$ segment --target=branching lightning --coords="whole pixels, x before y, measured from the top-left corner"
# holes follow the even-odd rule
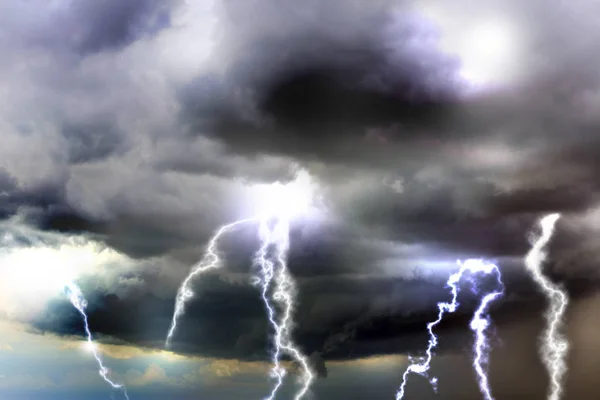
[[[109,378],[109,372],[108,368],[104,366],[102,360],[94,346],[91,332],[89,328],[88,319],[86,311],[87,306],[87,302],[78,286],[71,282],[66,287],[67,294],[71,303],[79,312],[83,320],[88,344],[96,360],[99,367],[99,375],[114,389],[122,390],[126,399],[129,400],[126,388],[123,384],[116,383]]]
[[[270,324],[275,332],[274,342],[275,348],[272,354],[272,360],[273,366],[271,370],[270,376],[276,380],[269,397],[268,400],[273,400],[283,381],[286,371],[280,364],[283,332],[277,320],[276,311],[271,303],[269,296],[269,290],[275,274],[275,267],[273,261],[269,259],[269,250],[273,242],[273,233],[269,227],[267,221],[264,220],[260,222],[259,233],[262,244],[255,257],[255,263],[260,269],[260,277],[256,278],[255,283],[262,287],[261,296],[267,310],[267,316]]]
[[[286,372],[281,366],[280,358],[283,351],[294,359],[302,368],[303,372],[301,380],[302,386],[293,399],[298,400],[306,395],[315,376],[310,368],[308,359],[295,345],[292,338],[294,301],[296,294],[296,288],[287,268],[287,255],[289,244],[289,222],[284,218],[280,217],[273,228],[269,227],[268,219],[263,220],[260,225],[260,233],[262,244],[261,248],[257,253],[256,262],[260,268],[260,276],[258,282],[262,288],[262,297],[268,314],[269,320],[275,332],[274,341],[274,351],[272,355],[273,368],[270,375],[277,380],[269,396],[264,400],[273,400],[281,385]],[[268,295],[271,284],[275,284],[271,297],[279,307],[282,316],[277,320],[276,315],[277,313]],[[275,262],[269,258],[268,251],[271,246],[275,246]]]
[[[261,287],[261,296],[265,305],[269,322],[275,333],[273,342],[272,364],[271,375],[276,381],[267,400],[274,400],[287,372],[281,363],[281,356],[286,353],[302,366],[303,372],[301,380],[301,387],[294,397],[295,400],[300,400],[307,394],[314,377],[309,365],[308,358],[298,349],[292,338],[293,320],[296,292],[294,281],[287,268],[287,255],[289,247],[289,230],[290,220],[296,215],[306,210],[310,205],[312,195],[309,176],[302,170],[297,176],[295,181],[288,185],[274,184],[267,187],[266,197],[261,200],[263,211],[254,217],[234,222],[220,228],[210,241],[203,259],[193,268],[178,290],[174,314],[165,345],[169,347],[177,326],[177,321],[185,313],[185,303],[195,295],[190,287],[192,280],[195,276],[220,266],[221,260],[217,253],[217,245],[220,238],[238,225],[249,222],[257,222],[259,226],[259,234],[261,245],[254,258],[254,265],[258,267],[259,273],[254,282]]]
[[[474,356],[473,365],[478,377],[479,388],[487,400],[493,400],[487,377],[487,367],[489,347],[485,333],[490,324],[486,312],[491,302],[502,296],[504,287],[501,278],[500,272],[496,265],[476,259],[471,259],[459,264],[460,269],[449,277],[446,286],[450,288],[452,296],[452,301],[438,303],[438,318],[426,326],[430,337],[425,357],[418,363],[413,363],[413,358],[410,359],[411,363],[404,372],[402,384],[396,394],[396,400],[403,399],[408,376],[413,372],[427,378],[436,392],[437,390],[437,378],[433,377],[429,378],[428,373],[433,355],[433,351],[438,343],[438,338],[433,332],[433,328],[441,322],[445,314],[455,312],[459,305],[458,300],[459,289],[458,284],[465,273],[469,272],[473,274],[482,273],[486,275],[495,274],[499,285],[501,289],[485,296],[476,311],[470,325],[471,329],[475,332]]]
[[[567,371],[566,358],[569,346],[567,340],[560,332],[563,327],[563,321],[568,303],[568,295],[559,285],[555,284],[542,273],[542,265],[546,258],[547,254],[544,249],[552,237],[556,223],[561,215],[556,213],[548,215],[541,219],[540,224],[542,232],[540,236],[533,244],[531,249],[525,258],[525,265],[535,281],[549,300],[549,306],[546,313],[547,327],[543,335],[540,352],[546,368],[550,376],[551,384],[548,395],[548,400],[559,400],[562,394],[562,383]]]
[[[287,268],[287,256],[289,245],[289,221],[281,220],[275,229],[279,232],[279,239],[277,245],[277,262],[279,265],[275,280],[276,284],[275,291],[273,295],[274,300],[280,304],[283,311],[283,315],[280,320],[280,324],[282,335],[282,348],[296,361],[301,365],[303,371],[301,388],[294,397],[295,400],[300,400],[307,394],[314,377],[309,365],[308,359],[297,347],[292,340],[293,320],[293,312],[295,304],[296,290],[294,282]]]

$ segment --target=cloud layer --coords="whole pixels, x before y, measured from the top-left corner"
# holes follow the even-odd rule
[[[6,81],[0,92],[0,216],[4,217],[2,251],[7,263],[0,273],[12,276],[15,254],[33,254],[39,246],[66,255],[65,244],[77,236],[96,259],[81,278],[89,298],[92,328],[101,335],[150,347],[159,347],[167,328],[177,286],[217,225],[248,214],[256,183],[289,178],[291,165],[301,164],[316,178],[328,208],[325,216],[294,226],[290,267],[300,286],[298,341],[309,351],[333,358],[348,356],[347,342],[355,342],[354,357],[390,353],[389,341],[403,331],[419,331],[446,292],[442,285],[456,258],[487,257],[497,260],[506,275],[509,295],[503,309],[510,313],[517,301],[537,301],[520,259],[528,249],[527,235],[538,216],[548,212],[564,212],[551,253],[550,271],[580,292],[583,280],[595,280],[599,246],[594,238],[599,192],[597,126],[598,76],[591,47],[600,34],[592,10],[539,2],[499,4],[460,1],[453,11],[436,1],[416,5],[388,0],[370,1],[312,0],[300,6],[291,1],[193,2],[138,0],[127,2],[31,2],[7,5],[0,18],[0,69]],[[181,353],[250,360],[265,359],[267,334],[262,307],[249,281],[249,261],[257,235],[250,227],[222,243],[229,267],[221,274],[206,276],[196,284],[200,298],[191,305],[175,349]],[[493,16],[511,22],[515,42],[513,74],[473,90],[462,76],[469,49],[459,39]],[[27,318],[37,330],[66,334],[81,333],[74,311],[59,297],[47,295],[52,300]],[[22,228],[25,242],[41,236],[41,244],[22,243],[7,234]],[[402,342],[393,351],[406,352],[421,346]],[[22,295],[4,291],[15,308]],[[448,348],[461,346],[463,338],[459,336]],[[33,274],[33,266],[18,276]]]

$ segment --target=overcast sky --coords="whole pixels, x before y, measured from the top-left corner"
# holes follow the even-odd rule
[[[562,212],[544,270],[567,288],[573,299],[566,318],[571,348],[565,399],[591,398],[600,368],[600,296],[597,290],[600,255],[600,112],[599,6],[592,2],[464,0],[443,1],[347,0],[100,0],[0,0],[0,397],[7,399],[106,399],[112,395],[97,373],[78,315],[62,292],[64,274],[74,274],[89,302],[89,320],[103,357],[117,378],[127,384],[132,399],[262,398],[268,391],[269,329],[257,289],[250,284],[251,258],[258,244],[255,226],[240,229],[220,243],[226,267],[195,281],[196,298],[190,303],[170,352],[163,349],[178,285],[203,252],[209,238],[219,225],[250,215],[258,184],[290,179],[292,169],[300,165],[312,175],[323,199],[320,213],[293,223],[289,267],[299,289],[294,338],[319,367],[320,377],[312,391],[315,399],[393,399],[409,356],[421,353],[428,342],[424,327],[436,314],[436,302],[450,299],[444,284],[459,258],[487,258],[500,265],[507,293],[492,311],[495,327],[490,371],[492,390],[497,399],[545,399],[548,379],[536,352],[545,301],[523,268],[536,220],[550,212]],[[432,368],[439,377],[438,395],[419,376],[410,381],[406,399],[480,399],[470,362],[472,339],[468,324],[476,298],[465,289],[460,310],[440,326],[440,344]],[[295,382],[288,380],[280,398],[291,395]]]

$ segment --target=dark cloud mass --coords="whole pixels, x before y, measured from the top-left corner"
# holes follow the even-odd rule
[[[275,22],[257,23],[241,22],[245,29],[253,29],[250,38],[234,37],[229,39],[240,46],[240,51],[234,55],[224,81],[201,77],[183,91],[184,117],[192,121],[191,130],[202,133],[205,127],[237,152],[277,152],[314,160],[324,158],[334,161],[345,161],[365,155],[365,130],[401,123],[398,136],[405,141],[412,142],[427,129],[434,129],[441,119],[452,114],[456,106],[453,75],[456,71],[457,60],[440,52],[428,37],[433,35],[432,28],[409,16],[391,14],[391,4],[375,6],[341,16],[331,12],[310,12],[312,17],[305,27],[271,32]],[[276,9],[298,25],[296,14],[279,6],[269,5]],[[210,92],[216,92],[216,99],[207,106],[203,100]],[[236,12],[226,7],[228,15]],[[248,97],[249,101],[241,101],[240,97]],[[414,46],[422,41],[423,47]]]
[[[599,94],[597,5],[548,2],[459,1],[450,6],[442,2],[316,0],[182,1],[137,0],[0,2],[0,73],[5,78],[0,93],[0,235],[8,255],[15,226],[30,226],[27,235],[57,234],[48,247],[77,236],[103,244],[117,252],[123,265],[80,278],[88,298],[91,329],[104,341],[162,349],[179,283],[199,257],[218,225],[251,213],[255,184],[289,179],[294,166],[306,168],[318,184],[327,212],[294,223],[288,264],[299,288],[295,338],[320,376],[333,378],[328,362],[423,351],[426,323],[436,316],[436,302],[449,298],[445,282],[457,259],[484,257],[497,261],[503,272],[507,296],[492,312],[502,324],[498,335],[526,325],[542,310],[544,301],[525,272],[522,259],[530,246],[530,232],[542,214],[563,212],[550,248],[547,272],[569,290],[575,304],[583,304],[596,293],[600,257],[598,203],[600,191]],[[198,294],[190,304],[172,348],[176,353],[251,361],[267,359],[270,332],[257,289],[250,284],[251,258],[259,239],[251,225],[222,240],[226,268],[193,281]],[[467,322],[476,300],[465,284],[460,311],[440,326],[440,356],[451,357],[472,345]],[[83,335],[79,317],[66,300],[56,297],[28,322],[36,333]],[[480,46],[478,24],[489,26],[504,21],[510,38],[505,47],[493,37]],[[476,72],[485,77],[476,83],[467,78]]]

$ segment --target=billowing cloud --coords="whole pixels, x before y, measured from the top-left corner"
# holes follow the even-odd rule
[[[111,358],[130,359],[124,344],[155,352],[163,345],[178,283],[199,257],[210,234],[222,223],[253,213],[257,184],[289,178],[291,165],[305,166],[317,181],[327,209],[319,217],[294,223],[289,264],[300,290],[296,339],[325,376],[329,360],[414,352],[423,347],[422,332],[438,301],[446,298],[445,279],[458,258],[487,257],[499,262],[507,284],[507,299],[495,311],[500,318],[540,301],[522,270],[522,259],[529,245],[527,237],[537,217],[546,212],[563,212],[547,268],[580,298],[595,290],[600,247],[597,242],[598,176],[598,89],[596,5],[540,2],[427,2],[314,0],[306,2],[259,0],[241,2],[113,0],[96,3],[68,1],[7,3],[0,19],[0,70],[4,79],[0,95],[0,304],[5,316],[26,321],[33,332],[81,336],[79,317],[59,291],[64,279],[78,279],[89,301],[91,327]],[[268,358],[268,333],[258,292],[250,286],[250,259],[258,239],[252,226],[222,241],[225,269],[194,282],[197,293],[173,346],[177,354],[220,359],[202,372],[225,377],[238,375]],[[471,340],[464,327],[474,300],[466,295],[460,313],[444,327],[442,352],[450,357]],[[158,364],[129,375],[133,382],[172,382],[170,373]]]

